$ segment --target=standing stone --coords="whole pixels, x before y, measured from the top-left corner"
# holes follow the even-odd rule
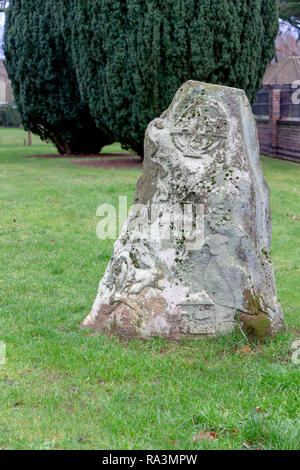
[[[135,202],[120,237],[115,244],[113,255],[99,287],[99,291],[92,310],[82,325],[101,332],[132,336],[148,337],[157,335],[175,339],[185,336],[227,334],[238,326],[258,336],[274,333],[283,327],[282,311],[277,298],[275,279],[270,257],[271,227],[269,189],[263,177],[259,154],[256,126],[248,100],[242,90],[190,81],[180,88],[168,110],[150,124],[146,132],[144,172],[138,183]]]

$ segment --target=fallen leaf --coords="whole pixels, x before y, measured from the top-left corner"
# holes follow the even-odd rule
[[[203,431],[201,430],[197,435],[193,437],[192,442],[196,442],[198,440],[203,440],[207,439],[209,440],[216,439],[220,436],[215,432],[207,431]]]
[[[231,433],[232,437],[237,437],[239,433],[239,430],[233,428],[232,430],[231,428]]]

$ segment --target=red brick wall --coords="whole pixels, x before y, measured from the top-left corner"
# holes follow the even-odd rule
[[[277,155],[283,158],[296,160],[300,162],[300,120],[294,123],[291,121],[281,120],[283,121],[278,121],[277,130],[278,134],[277,141]]]
[[[261,153],[268,156],[296,161],[300,162],[300,120],[288,119],[289,118],[280,119],[280,96],[281,90],[276,87],[270,90],[269,111],[270,115],[269,119],[261,119],[257,118],[257,123],[258,135]]]
[[[257,123],[258,137],[260,146],[260,150],[262,154],[268,154],[269,150],[269,124],[268,120],[257,119]]]
[[[300,121],[295,122],[286,120],[279,120],[276,124],[276,148],[272,143],[270,138],[269,125],[268,121],[257,119],[257,128],[261,154],[300,162]]]

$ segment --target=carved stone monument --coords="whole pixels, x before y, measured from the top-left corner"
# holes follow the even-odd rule
[[[259,336],[275,333],[283,327],[282,311],[277,299],[276,286],[270,255],[271,223],[269,201],[269,189],[264,179],[260,162],[256,126],[248,100],[242,90],[190,81],[180,88],[168,110],[150,124],[146,132],[144,172],[138,183],[135,202],[120,237],[115,244],[113,255],[99,287],[99,291],[92,310],[82,325],[102,332],[141,337],[160,336],[176,339],[187,336],[227,334],[237,326]]]

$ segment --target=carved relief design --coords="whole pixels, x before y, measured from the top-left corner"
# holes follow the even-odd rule
[[[199,98],[187,106],[178,117],[175,124],[176,129],[171,132],[175,146],[182,151],[185,157],[194,158],[200,158],[204,155],[213,153],[224,144],[228,137],[229,124],[225,112],[217,102],[211,100],[205,102],[204,106]]]
[[[202,305],[185,305],[182,312],[181,317],[181,325],[180,329],[182,333],[187,334],[195,335],[206,334],[215,334],[216,332],[215,310],[216,310],[215,306],[211,304],[206,305],[204,304]]]
[[[237,293],[235,290],[235,285],[246,285],[247,281],[246,273],[245,273],[240,264],[238,264],[230,254],[227,246],[228,238],[222,235],[215,234],[217,235],[210,235],[205,243],[209,248],[211,257],[204,276],[207,293],[214,303],[228,307],[237,308],[241,307],[241,299],[237,298]]]
[[[110,274],[106,282],[106,285],[113,290],[113,298],[118,299],[123,293],[134,294],[139,294],[146,286],[153,286],[159,277],[159,272],[155,266],[155,263],[145,245],[136,245],[131,248],[130,253],[125,250],[115,259],[111,267]]]

